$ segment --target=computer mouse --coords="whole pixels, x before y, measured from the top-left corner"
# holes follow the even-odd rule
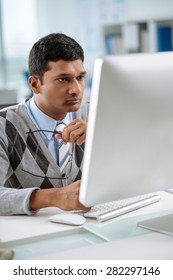
[[[78,214],[70,213],[59,213],[57,214],[56,214],[48,218],[48,220],[55,223],[59,223],[64,224],[78,226],[84,224],[86,222],[86,218]]]

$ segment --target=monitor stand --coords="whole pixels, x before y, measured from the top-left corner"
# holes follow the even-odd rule
[[[138,226],[154,231],[162,233],[173,236],[173,214],[167,214],[169,215],[165,215],[158,217],[150,219],[144,221],[140,221],[138,224]]]

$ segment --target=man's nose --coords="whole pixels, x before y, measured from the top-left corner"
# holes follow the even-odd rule
[[[73,79],[69,87],[69,93],[71,94],[76,93],[77,94],[81,93],[81,92],[83,88],[83,87],[77,79]]]

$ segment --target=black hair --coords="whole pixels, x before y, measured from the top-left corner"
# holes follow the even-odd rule
[[[29,70],[29,75],[36,76],[42,81],[43,76],[45,72],[49,69],[48,64],[50,62],[55,62],[59,60],[63,60],[70,61],[81,59],[83,63],[84,59],[84,53],[82,47],[72,38],[67,36],[67,35],[60,33],[52,33],[42,38],[35,43],[32,48],[29,54],[28,66]]]

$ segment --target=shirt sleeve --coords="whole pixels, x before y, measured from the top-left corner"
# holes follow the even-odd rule
[[[14,189],[2,187],[0,187],[0,215],[13,215],[17,214],[18,215],[23,214],[32,215],[36,214],[39,210],[30,210],[29,205],[30,196],[34,190],[38,189],[40,189],[36,187],[24,189]]]

